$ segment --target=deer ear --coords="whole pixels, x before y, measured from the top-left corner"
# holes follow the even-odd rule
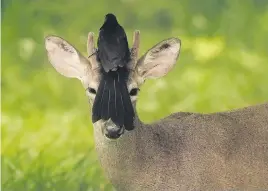
[[[88,60],[68,42],[61,38],[56,36],[47,36],[45,39],[45,47],[47,51],[48,58],[53,67],[57,70],[56,71],[66,77],[71,78],[76,78],[81,80],[83,77],[87,75],[90,70],[90,64]]]
[[[166,75],[174,66],[178,58],[180,50],[181,45],[181,41],[179,39],[175,38],[172,38],[165,40],[157,44],[153,47],[138,60],[137,64],[136,69],[139,75],[143,77],[144,79],[151,78],[158,78]]]

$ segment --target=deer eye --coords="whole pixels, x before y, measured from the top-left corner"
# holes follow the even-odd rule
[[[94,94],[96,94],[96,90],[93,88],[88,87],[88,92]]]
[[[137,88],[133,88],[132,90],[131,88],[130,94],[129,92],[130,96],[136,96],[137,95],[139,90],[141,89]]]

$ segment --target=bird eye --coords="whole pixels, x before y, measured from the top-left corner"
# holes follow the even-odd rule
[[[141,89],[137,88],[133,88],[132,90],[131,88],[130,94],[129,92],[130,96],[136,96],[137,95],[139,90]]]
[[[94,88],[90,88],[89,86],[88,91],[89,93],[96,94],[96,90]]]

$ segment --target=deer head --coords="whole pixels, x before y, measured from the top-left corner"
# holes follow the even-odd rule
[[[80,80],[86,92],[90,103],[93,104],[100,81],[100,64],[97,60],[95,54],[94,35],[91,31],[88,35],[87,50],[88,55],[91,55],[88,58],[84,56],[73,46],[68,42],[60,37],[54,36],[47,36],[45,39],[45,45],[48,57],[50,62],[57,72],[68,78],[76,78]],[[131,58],[129,66],[130,73],[127,82],[127,86],[133,107],[135,107],[139,88],[145,81],[146,79],[157,78],[164,76],[173,68],[178,58],[181,44],[179,39],[175,38],[170,38],[162,41],[155,45],[139,58],[138,56],[140,41],[140,32],[135,30],[133,37],[133,45],[131,49]],[[107,135],[107,131],[112,129],[118,133],[118,139],[124,132],[122,129],[118,127],[110,120],[105,121],[101,120],[92,125],[101,127],[104,136]]]

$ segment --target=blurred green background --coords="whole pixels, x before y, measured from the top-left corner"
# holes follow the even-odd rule
[[[2,166],[2,187],[4,191],[67,191],[112,190],[112,186],[108,183],[98,162],[95,150],[90,115],[90,107],[81,84],[78,80],[68,79],[57,73],[48,62],[44,47],[44,37],[49,34],[59,35],[70,42],[86,55],[86,41],[88,32],[93,31],[96,35],[106,13],[111,12],[115,13],[128,34],[130,43],[132,40],[132,33],[135,28],[141,30],[141,54],[161,40],[174,36],[182,39],[182,48],[178,63],[173,71],[161,79],[148,81],[141,89],[138,105],[138,111],[141,119],[146,122],[151,122],[176,111],[209,112],[222,111],[264,102],[268,100],[268,55],[268,0],[204,0],[200,1],[192,0],[156,0],[152,1],[134,0],[105,0],[101,1],[85,0],[56,0],[52,1],[44,0],[2,0],[2,7],[2,111],[2,146],[1,150]]]

